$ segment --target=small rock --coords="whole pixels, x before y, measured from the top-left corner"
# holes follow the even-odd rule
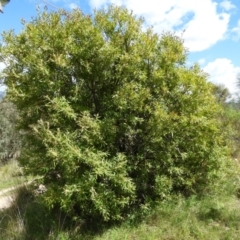
[[[42,194],[46,192],[47,190],[48,189],[44,186],[46,185],[40,184],[38,188],[39,189],[37,189],[34,191],[36,195]]]

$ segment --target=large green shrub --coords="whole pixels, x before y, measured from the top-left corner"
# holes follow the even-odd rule
[[[28,173],[42,175],[48,190],[44,196],[48,206],[59,206],[74,216],[102,217],[104,220],[121,219],[124,213],[133,206],[139,206],[160,200],[173,193],[179,192],[184,194],[199,193],[216,177],[221,164],[223,142],[215,116],[218,110],[212,91],[212,85],[206,82],[206,76],[197,65],[190,68],[185,65],[186,52],[181,39],[169,33],[160,36],[154,33],[152,29],[143,30],[143,20],[137,18],[125,9],[111,6],[106,10],[96,11],[94,16],[84,15],[79,9],[69,13],[62,11],[40,13],[37,18],[28,23],[24,23],[24,30],[19,34],[8,32],[3,34],[4,43],[0,52],[7,65],[4,71],[4,82],[8,86],[7,95],[17,107],[20,113],[19,127],[24,130],[24,139],[21,155],[21,161]]]

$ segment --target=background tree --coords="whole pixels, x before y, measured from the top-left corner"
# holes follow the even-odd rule
[[[228,89],[224,85],[220,84],[216,85],[214,83],[213,88],[213,93],[216,98],[217,102],[222,105],[225,105],[226,101],[231,99],[231,95]]]
[[[223,132],[230,148],[231,156],[235,159],[240,159],[240,134],[239,136],[240,130],[240,110],[239,97],[236,93],[233,97],[225,86],[221,85],[214,85],[213,88],[213,92],[215,96],[218,103],[222,106],[222,110],[219,115],[219,119],[221,123],[222,132]],[[236,87],[240,87],[240,77],[238,76],[237,75]]]
[[[18,113],[14,105],[5,98],[4,98],[0,100],[0,162],[4,163],[14,158],[15,158],[19,155],[21,143],[19,131],[16,128],[16,122],[18,117]]]
[[[228,139],[232,157],[239,160],[240,158],[240,105],[239,98],[238,94],[235,94],[234,98],[233,98],[229,101],[225,102],[223,105],[223,111],[221,115],[221,120],[223,124],[223,131],[225,131],[226,135],[226,139]],[[236,87],[240,88],[240,75],[238,74],[236,83]]]
[[[0,52],[7,66],[4,70],[4,82],[8,86],[7,95],[19,110],[19,128],[25,131],[20,160],[28,173],[41,175],[48,189],[43,198],[50,207],[59,206],[73,216],[91,217],[99,217],[105,220],[120,219],[133,207],[147,206],[175,193],[192,194],[203,193],[204,188],[214,181],[221,168],[225,145],[216,118],[219,108],[212,93],[212,84],[206,82],[206,75],[197,65],[189,68],[185,65],[187,54],[181,39],[169,33],[159,36],[150,28],[143,32],[143,20],[137,18],[126,9],[111,6],[107,9],[95,12],[94,16],[84,15],[79,9],[69,13],[64,11],[39,13],[38,17],[24,25],[23,31],[17,35],[11,31],[3,34],[3,45]]]

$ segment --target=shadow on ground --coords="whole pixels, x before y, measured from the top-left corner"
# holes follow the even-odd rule
[[[49,210],[44,204],[40,197],[36,197],[33,193],[32,186],[25,186],[18,188],[16,194],[16,198],[11,207],[0,210],[0,239],[29,240],[36,240],[59,239],[63,240],[68,239],[82,239],[91,240],[97,235],[101,235],[105,230],[112,226],[107,225],[98,220],[89,219],[84,221],[72,222],[67,215],[58,209]]]

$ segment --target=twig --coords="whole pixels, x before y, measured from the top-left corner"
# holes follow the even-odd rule
[[[42,2],[46,3],[46,4],[51,6],[57,9],[61,9],[59,7],[53,4],[46,1],[47,0],[42,0]]]

